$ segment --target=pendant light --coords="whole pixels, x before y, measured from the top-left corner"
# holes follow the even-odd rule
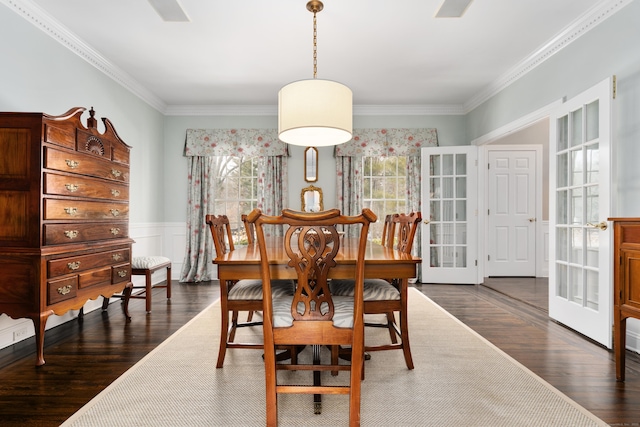
[[[352,92],[347,86],[334,81],[317,79],[317,23],[316,14],[323,9],[323,3],[318,0],[311,0],[306,4],[307,9],[313,13],[313,79],[295,81],[283,87],[278,93],[278,133],[279,139],[288,144],[303,146],[330,146],[344,143],[352,139],[352,118],[353,114],[352,99]]]

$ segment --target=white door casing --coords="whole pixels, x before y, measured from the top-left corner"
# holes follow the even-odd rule
[[[487,241],[488,250],[487,263],[487,276],[536,276],[536,247],[537,195],[536,186],[539,166],[537,159],[539,150],[534,149],[504,150],[496,148],[488,151],[488,199],[487,222],[488,226]]]
[[[550,233],[549,310],[549,316],[608,348],[612,348],[612,288],[611,273],[612,251],[612,233],[606,222],[611,215],[611,117],[612,113],[611,78],[606,80],[567,101],[552,114],[550,120]]]
[[[477,256],[477,229],[478,225],[477,206],[477,176],[478,172],[477,159],[477,146],[457,146],[455,147],[430,147],[421,149],[422,187],[421,208],[423,222],[421,231],[422,241],[422,283],[477,284],[478,273]]]

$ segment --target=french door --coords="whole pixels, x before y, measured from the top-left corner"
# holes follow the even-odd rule
[[[460,147],[424,147],[421,152],[422,184],[421,210],[423,219],[421,232],[422,240],[422,283],[444,283],[477,284],[477,146],[462,146]]]
[[[606,222],[611,215],[610,176],[611,80],[608,79],[564,103],[550,117],[550,237],[549,312],[550,317],[611,349],[612,301],[611,272],[611,231]]]

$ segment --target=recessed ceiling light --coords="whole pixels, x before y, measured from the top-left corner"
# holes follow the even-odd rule
[[[190,20],[186,14],[178,0],[148,0],[151,5],[156,11],[164,21],[171,22],[189,22]]]
[[[436,13],[435,17],[439,18],[450,17],[461,17],[465,12],[470,4],[474,0],[444,0],[442,4]]]

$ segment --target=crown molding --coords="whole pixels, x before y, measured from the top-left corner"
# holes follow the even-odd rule
[[[277,105],[168,105],[164,113],[169,116],[277,116]],[[464,110],[462,105],[353,105],[353,116],[399,116],[432,115],[461,115],[465,114]]]
[[[163,101],[133,78],[108,60],[86,43],[77,37],[31,0],[0,0],[0,2],[8,7],[58,42],[118,83],[159,111],[164,112],[167,107]]]
[[[567,28],[527,57],[477,94],[464,104],[465,113],[468,113],[531,71],[564,48],[632,2],[634,0],[607,0],[599,3],[579,17]]]
[[[277,107],[273,105],[208,105],[200,106],[178,105],[168,105],[128,74],[116,66],[98,52],[77,37],[31,0],[0,0],[0,3],[5,5],[60,43],[163,114],[168,115],[277,115]],[[544,62],[552,56],[617,12],[634,0],[607,0],[601,2],[585,13],[566,29],[534,52],[462,105],[354,105],[354,115],[465,115]]]

